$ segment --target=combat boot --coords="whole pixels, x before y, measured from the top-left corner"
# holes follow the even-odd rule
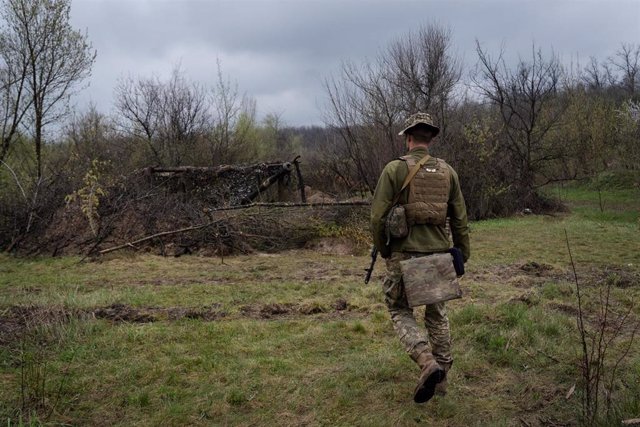
[[[443,368],[445,372],[445,376],[443,380],[435,386],[435,394],[442,396],[446,395],[447,391],[448,375],[448,373],[452,365],[452,362],[448,363],[440,363],[441,367]]]
[[[445,377],[445,371],[436,361],[432,354],[426,352],[421,354],[416,361],[421,368],[421,374],[417,385],[414,391],[414,401],[417,403],[422,403],[426,402],[432,398],[434,394],[436,385],[442,381]]]

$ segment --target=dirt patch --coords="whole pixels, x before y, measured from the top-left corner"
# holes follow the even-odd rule
[[[597,286],[610,284],[615,287],[624,289],[636,287],[640,287],[640,271],[631,267],[621,266],[607,266],[603,268],[593,267],[581,268],[579,265],[576,272],[579,283],[584,286]],[[575,278],[572,270],[567,269],[564,275],[560,278],[575,285]]]
[[[224,318],[233,319],[238,315],[230,316],[221,309],[221,304],[214,304],[210,306],[199,308],[173,307],[166,308],[154,307],[134,307],[124,304],[113,304],[107,307],[98,308],[92,311],[93,315],[97,318],[118,322],[144,323],[167,320],[172,321],[184,319],[200,319],[206,321],[214,321]],[[256,319],[269,319],[332,313],[343,313],[351,310],[347,300],[339,299],[331,306],[326,306],[315,303],[305,303],[301,304],[285,303],[251,304],[240,307],[240,317],[244,317]]]
[[[619,267],[608,267],[595,274],[595,275],[600,281],[606,284],[610,283],[614,286],[623,289],[640,286],[640,273],[627,269]]]
[[[228,314],[218,308],[222,307],[218,304],[214,304],[210,306],[200,309],[187,308],[175,307],[167,309],[168,320],[179,320],[184,318],[191,319],[198,319],[208,321],[218,320],[226,316]]]
[[[533,261],[529,261],[524,263],[517,263],[509,265],[499,265],[476,269],[468,274],[469,280],[494,283],[504,283],[510,286],[526,289],[530,288],[549,280],[560,280],[564,281],[568,280],[568,270],[558,269],[548,264],[540,263]]]
[[[240,313],[244,316],[251,318],[269,319],[275,317],[281,317],[286,316],[295,312],[297,307],[293,304],[287,303],[284,304],[275,303],[271,304],[254,304],[246,305],[240,308]]]
[[[520,265],[519,269],[537,277],[540,277],[546,274],[546,273],[554,270],[553,266],[543,263],[541,264],[534,261],[530,261]]]
[[[122,322],[135,323],[147,323],[159,321],[176,321],[184,319],[197,319],[205,321],[214,321],[226,318],[232,319],[239,316],[230,316],[221,309],[221,304],[214,304],[198,308],[186,307],[135,307],[125,304],[116,303],[108,306],[82,310],[59,307],[25,306],[11,306],[0,311],[0,345],[4,345],[14,342],[24,336],[28,331],[43,325],[68,323],[72,318],[94,318],[107,320],[116,323]],[[338,299],[331,305],[327,306],[315,303],[294,304],[290,303],[280,304],[253,304],[240,307],[240,317],[245,317],[257,319],[267,319],[314,315],[320,314],[339,315],[352,311],[352,308],[345,299]]]
[[[343,311],[348,309],[348,304],[346,300],[342,299],[337,299],[334,306],[336,311]]]
[[[154,310],[149,308],[145,309],[139,309],[123,304],[114,304],[108,307],[100,308],[96,309],[93,313],[96,318],[103,319],[107,319],[116,322],[121,321],[128,322],[141,323],[152,322],[158,320]]]
[[[295,304],[290,303],[280,304],[252,304],[241,307],[240,311],[242,315],[250,318],[267,319],[287,317],[303,315],[329,314],[344,313],[352,310],[347,301],[343,299],[337,299],[331,307],[315,303]]]
[[[199,319],[209,321],[217,320],[226,316],[226,313],[220,310],[220,305],[216,304],[201,308],[169,307],[170,308],[150,307],[134,307],[124,304],[112,304],[111,306],[95,309],[92,313],[97,318],[109,320],[115,322],[148,323],[163,320],[170,320],[174,321],[184,319]]]

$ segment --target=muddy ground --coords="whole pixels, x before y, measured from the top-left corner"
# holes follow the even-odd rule
[[[200,307],[146,307],[119,303],[85,309],[77,309],[60,306],[12,305],[0,311],[0,345],[15,342],[26,332],[45,325],[68,322],[74,319],[102,319],[115,323],[121,322],[138,323],[192,319],[207,321],[231,320],[245,318],[258,320],[293,319],[307,316],[330,317],[365,317],[368,309],[351,305],[346,299],[339,298],[329,305],[309,303],[253,303],[240,306],[238,311],[231,314],[226,312],[221,304],[216,303]],[[475,268],[464,276],[463,289],[469,292],[479,283],[502,283],[515,291],[509,301],[535,305],[540,301],[536,289],[548,282],[566,283],[575,287],[574,270],[557,268],[552,265],[530,261],[530,262]],[[640,273],[624,267],[610,267],[605,269],[583,268],[577,272],[579,283],[586,287],[601,283],[611,282],[615,287],[626,288],[640,285]],[[353,278],[363,275],[359,270],[344,268],[337,270],[328,268],[325,263],[310,263],[290,277],[271,274],[268,270],[263,271],[265,281],[291,279],[305,283],[311,280],[325,282],[347,277]],[[162,279],[144,280],[130,284],[143,286],[147,285],[160,286],[180,284],[177,278]],[[574,317],[578,312],[576,306],[557,302],[549,302],[548,307]],[[42,290],[37,287],[27,287],[23,291],[37,293]],[[203,279],[194,281],[190,279],[190,283],[210,283]],[[379,275],[373,279],[381,281],[383,277]],[[575,292],[568,288],[570,293]]]

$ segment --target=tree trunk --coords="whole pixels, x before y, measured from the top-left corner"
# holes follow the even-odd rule
[[[4,161],[8,153],[10,141],[8,138],[4,138],[2,142],[2,146],[0,152],[0,161]]]
[[[37,182],[40,182],[42,175],[41,146],[42,148],[42,117],[40,113],[36,111],[35,130],[35,136],[34,140],[36,156],[37,170]]]

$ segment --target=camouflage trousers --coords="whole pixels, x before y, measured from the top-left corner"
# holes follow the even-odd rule
[[[412,308],[408,307],[400,265],[400,261],[424,254],[412,253],[393,252],[391,256],[386,260],[387,276],[383,284],[386,304],[390,313],[394,329],[406,351],[415,362],[420,354],[426,352],[431,352],[439,364],[448,364],[453,362],[451,351],[451,343],[448,319],[444,302],[425,306],[424,322],[426,329],[426,333],[418,325]]]

